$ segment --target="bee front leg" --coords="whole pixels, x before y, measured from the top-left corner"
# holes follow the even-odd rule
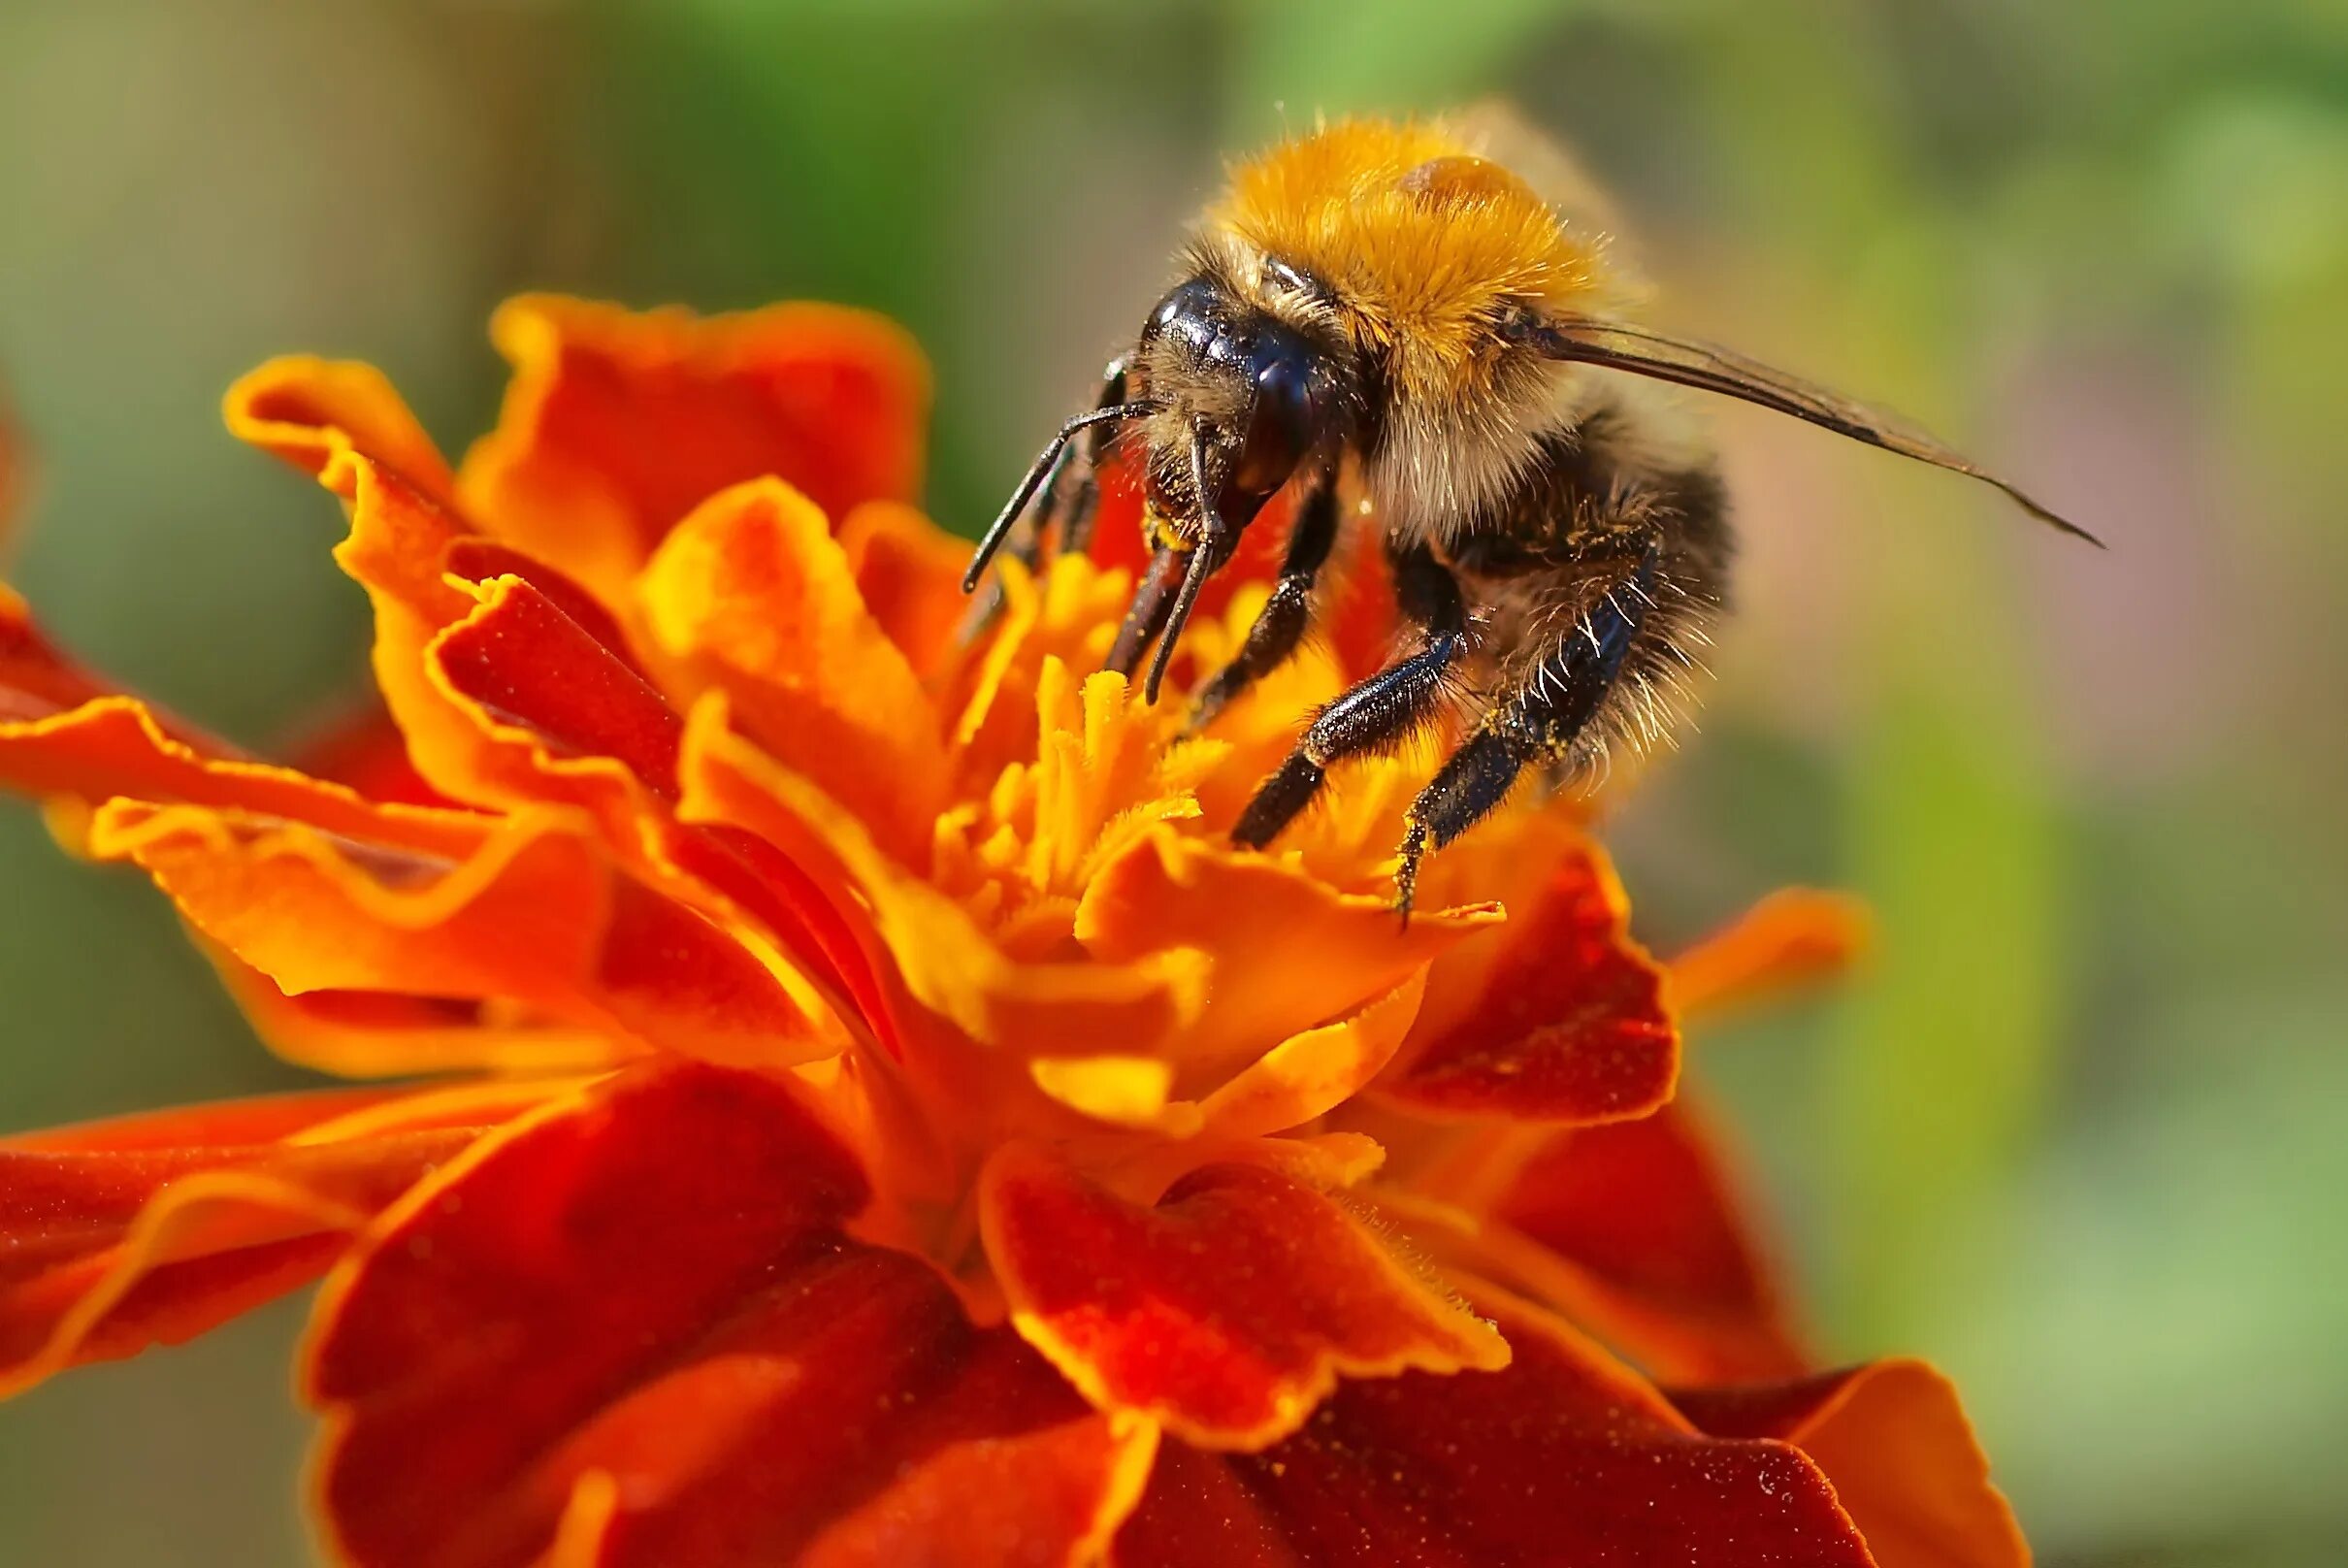
[[[1236,655],[1198,692],[1189,725],[1191,734],[1204,730],[1230,701],[1293,654],[1310,623],[1312,595],[1317,577],[1332,552],[1340,522],[1334,467],[1319,469],[1300,503],[1279,578]]]
[[[1063,447],[1037,494],[1030,510],[1003,550],[1031,572],[1040,563],[1053,523],[1060,522],[1060,551],[1080,554],[1089,548],[1098,499],[1097,470],[1118,428],[1115,424],[1099,424],[1086,432],[1081,444],[1073,441]],[[992,625],[1005,601],[999,579],[990,579],[973,602],[961,627],[963,640],[970,640]],[[1127,402],[1131,355],[1123,353],[1106,365],[1094,409],[1107,409]]]
[[[1649,606],[1659,552],[1650,542],[1635,570],[1615,582],[1627,592],[1607,592],[1508,698],[1496,704],[1419,794],[1409,810],[1396,878],[1398,911],[1407,922],[1413,904],[1420,861],[1428,849],[1445,847],[1502,803],[1528,764],[1566,755],[1598,714],[1622,675],[1625,661]]]
[[[1328,767],[1341,759],[1395,745],[1437,713],[1448,675],[1469,643],[1465,603],[1456,579],[1423,543],[1389,549],[1399,608],[1423,630],[1420,648],[1337,697],[1321,710],[1282,768],[1260,787],[1232,831],[1233,841],[1245,847],[1266,846],[1319,794]]]
[[[1034,530],[1038,539],[1062,511],[1063,478],[1070,468],[1077,472],[1072,493],[1066,494],[1059,549],[1063,553],[1084,553],[1089,548],[1099,497],[1098,472],[1109,445],[1120,427],[1102,424],[1087,432],[1081,461],[1075,458],[1073,445],[1038,501],[1034,515]],[[1121,354],[1106,365],[1095,408],[1106,408],[1127,402],[1131,354]]]

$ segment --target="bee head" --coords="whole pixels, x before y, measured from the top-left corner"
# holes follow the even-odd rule
[[[1339,350],[1202,274],[1179,283],[1154,308],[1139,336],[1137,367],[1159,409],[1145,426],[1149,449],[1148,491],[1156,533],[1185,548],[1209,541],[1221,527],[1232,539],[1309,457],[1342,435],[1345,376]]]
[[[1198,274],[1177,284],[1153,310],[1139,335],[1135,366],[1156,408],[1142,427],[1148,452],[1144,528],[1154,557],[1112,662],[1129,670],[1151,638],[1162,635],[1147,686],[1153,698],[1201,582],[1233,552],[1241,534],[1274,494],[1309,462],[1323,459],[1344,440],[1350,421],[1350,352],[1240,294],[1210,274]]]

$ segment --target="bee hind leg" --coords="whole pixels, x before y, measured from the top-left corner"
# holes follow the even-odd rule
[[[1338,532],[1339,514],[1334,472],[1324,466],[1300,500],[1288,550],[1272,593],[1253,623],[1239,651],[1197,694],[1189,725],[1191,734],[1205,729],[1233,698],[1285,662],[1299,645],[1311,620],[1311,598],[1317,577],[1331,554]]]
[[[1649,604],[1658,552],[1651,543],[1635,571],[1625,579],[1632,592],[1606,594],[1508,699],[1496,704],[1418,796],[1409,811],[1396,877],[1397,912],[1408,922],[1423,854],[1450,844],[1503,802],[1526,767],[1546,758],[1564,758],[1601,710],[1623,672],[1625,660]]]
[[[1316,717],[1286,763],[1256,792],[1232,831],[1232,840],[1245,847],[1261,848],[1269,843],[1319,795],[1328,767],[1343,759],[1395,745],[1440,711],[1446,680],[1468,645],[1467,608],[1456,579],[1424,544],[1414,544],[1391,551],[1398,605],[1424,633],[1419,648],[1337,697]]]

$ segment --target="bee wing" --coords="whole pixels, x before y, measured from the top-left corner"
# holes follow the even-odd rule
[[[1977,479],[2000,490],[2030,514],[2054,528],[2103,547],[2100,539],[2038,502],[2011,482],[1984,469],[1927,433],[1891,416],[1726,348],[1621,322],[1563,316],[1536,320],[1528,339],[1549,357],[1619,370],[1735,398],[1797,417],[1861,442]]]

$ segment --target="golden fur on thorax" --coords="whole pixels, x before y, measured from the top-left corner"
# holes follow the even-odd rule
[[[1367,485],[1388,518],[1447,539],[1500,503],[1525,478],[1529,436],[1571,427],[1588,403],[1588,381],[1578,370],[1510,346],[1496,329],[1510,311],[1530,305],[1551,314],[1613,308],[1630,291],[1608,263],[1607,238],[1485,153],[1500,122],[1338,120],[1233,167],[1226,195],[1206,212],[1192,258],[1260,307],[1290,321],[1334,330],[1383,375],[1380,440],[1364,455]],[[1331,299],[1310,300],[1279,287],[1265,270],[1276,259],[1327,285]]]
[[[1482,156],[1482,147],[1441,122],[1343,120],[1233,166],[1227,194],[1207,213],[1207,222],[1321,279],[1335,290],[1363,349],[1387,355],[1396,394],[1409,398],[1439,392],[1489,355],[1489,332],[1505,302],[1525,299],[1554,311],[1575,310],[1606,293],[1602,237],[1571,233],[1554,209],[1516,176]]]

